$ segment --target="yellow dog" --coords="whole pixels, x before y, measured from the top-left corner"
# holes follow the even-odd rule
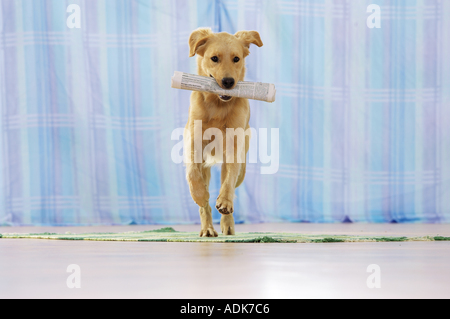
[[[228,160],[226,154],[226,128],[240,129],[249,132],[250,107],[247,99],[194,91],[191,95],[188,121],[186,125],[187,132],[194,136],[194,123],[201,123],[202,143],[202,152],[210,141],[203,140],[204,132],[211,127],[222,131],[223,141],[223,154],[218,154],[223,161],[221,173],[221,186],[219,195],[216,202],[216,207],[222,215],[220,224],[222,233],[226,235],[234,235],[235,231],[233,215],[233,203],[235,190],[244,180],[246,168],[245,158],[242,164],[236,159],[239,152],[234,136],[228,143],[234,144],[234,159]],[[263,44],[257,31],[239,31],[234,36],[225,32],[214,33],[208,28],[200,28],[192,32],[189,39],[190,57],[197,55],[198,75],[213,77],[222,89],[233,89],[238,81],[243,81],[246,71],[244,58],[248,56],[250,43],[261,47]],[[193,138],[190,138],[190,163],[186,163],[186,174],[192,198],[200,208],[201,228],[200,237],[214,237],[218,236],[213,226],[209,196],[210,169],[212,164],[217,163],[216,159],[202,159],[201,163],[194,163],[194,147]],[[245,155],[248,151],[250,135],[245,135]],[[213,135],[211,138],[212,142],[218,136]]]

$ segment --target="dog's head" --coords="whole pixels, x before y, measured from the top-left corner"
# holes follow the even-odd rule
[[[245,58],[249,53],[249,48],[252,43],[260,47],[263,45],[258,32],[254,31],[240,31],[233,35],[225,32],[217,33],[213,33],[210,28],[199,28],[191,33],[189,40],[190,52],[189,56],[198,55],[198,71],[199,75],[210,76],[214,78],[220,87],[224,89],[233,89],[238,81],[243,81],[245,74]],[[233,98],[229,96],[218,96],[224,102],[229,101]]]

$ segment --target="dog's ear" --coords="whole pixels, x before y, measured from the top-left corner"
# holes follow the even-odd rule
[[[249,50],[250,44],[254,44],[258,46],[259,47],[263,46],[263,42],[261,40],[259,33],[256,31],[239,31],[234,35],[241,41],[242,41],[246,49],[244,53],[244,57],[248,55],[249,54]]]
[[[198,28],[198,29],[192,32],[189,39],[189,44],[190,50],[189,57],[191,57],[197,54],[201,56],[203,55],[205,47],[205,45],[208,39],[213,33],[210,28]]]

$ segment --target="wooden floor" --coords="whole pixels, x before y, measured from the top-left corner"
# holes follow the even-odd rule
[[[294,244],[175,243],[111,242],[39,240],[19,239],[0,239],[0,298],[243,298],[450,298],[450,242],[417,242]],[[258,225],[236,225],[236,232],[259,231],[279,231],[328,234],[410,236],[438,235],[450,237],[450,225],[360,224],[256,224]],[[116,232],[157,229],[162,226],[106,226],[102,227],[0,227],[0,233],[11,232]],[[69,275],[66,268],[72,264],[80,265],[81,288],[68,288],[66,282]],[[367,272],[367,267],[373,264],[380,266],[380,288],[368,288],[367,280],[371,273]],[[172,227],[181,231],[198,231],[199,225],[181,225]]]

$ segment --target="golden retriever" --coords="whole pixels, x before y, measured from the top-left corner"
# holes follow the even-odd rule
[[[211,140],[204,139],[204,132],[210,128],[217,128],[222,132],[223,146],[220,161],[215,157],[217,148],[211,151],[214,159],[202,158],[200,163],[195,163],[194,158],[195,152],[194,139],[190,138],[190,149],[187,154],[191,160],[186,163],[186,175],[192,198],[199,207],[201,223],[200,237],[214,237],[218,236],[213,226],[211,208],[209,204],[209,188],[211,164],[222,163],[220,192],[216,202],[216,207],[222,215],[220,224],[222,233],[226,235],[235,235],[233,212],[233,203],[235,190],[244,180],[246,168],[245,156],[249,148],[249,134],[245,134],[245,147],[244,160],[238,161],[239,146],[234,137],[227,139],[227,129],[241,129],[245,132],[249,132],[250,107],[247,99],[194,91],[191,95],[188,121],[186,125],[186,131],[193,138],[194,134],[194,123],[201,123],[202,142],[201,151],[212,141],[219,137],[215,135],[211,136]],[[190,57],[197,55],[198,74],[200,75],[214,78],[219,86],[225,90],[235,88],[237,81],[243,81],[246,71],[244,58],[248,56],[250,44],[254,44],[261,48],[263,44],[257,31],[240,31],[233,35],[225,32],[214,33],[208,28],[199,28],[191,33],[189,40]],[[232,144],[234,152],[231,159],[226,157],[227,141]]]

